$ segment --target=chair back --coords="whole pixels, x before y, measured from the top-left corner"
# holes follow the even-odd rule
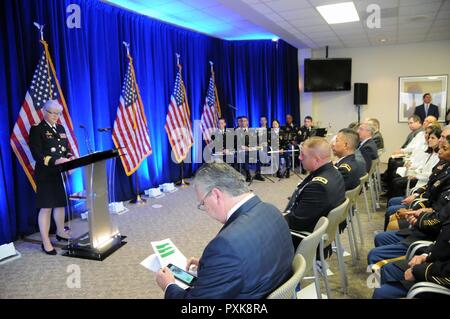
[[[316,253],[322,238],[325,233],[328,226],[329,222],[327,217],[321,217],[316,224],[313,232],[302,240],[298,246],[296,250],[296,255],[301,254],[305,258],[306,264],[306,271],[308,272],[311,270],[316,259]]]
[[[323,247],[327,247],[328,246],[335,240],[337,229],[338,231],[338,226],[343,220],[343,216],[346,216],[347,212],[347,208],[349,204],[349,200],[347,197],[344,202],[335,208],[330,211],[327,217],[329,221],[329,223],[326,232],[327,238],[325,239]]]
[[[350,203],[350,204],[354,203],[357,197],[358,197],[361,190],[361,184],[356,187],[345,192],[347,198],[349,199]]]
[[[379,159],[378,158],[373,160],[372,159],[371,167],[369,171],[369,176],[372,176],[376,171]]]
[[[292,264],[293,271],[293,275],[284,283],[279,287],[274,290],[266,299],[296,299],[295,296],[296,288],[299,283],[303,277],[305,273],[306,265],[306,261],[302,255],[296,254],[294,257]]]
[[[360,180],[361,184],[365,184],[368,180],[369,176],[370,175],[366,173],[366,174],[361,177],[360,176]]]

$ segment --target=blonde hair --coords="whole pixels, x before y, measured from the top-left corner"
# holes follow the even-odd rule
[[[320,157],[321,159],[325,159],[330,158],[331,154],[331,148],[329,142],[323,137],[319,137],[315,136],[306,140],[302,145],[305,148],[312,149],[313,153]]]

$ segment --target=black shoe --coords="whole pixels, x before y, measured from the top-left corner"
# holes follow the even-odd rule
[[[282,177],[283,179],[283,176],[279,170],[278,170],[276,174],[276,177],[281,179]]]
[[[290,171],[288,168],[286,171],[285,178],[289,178],[290,176]]]
[[[260,174],[256,174],[253,179],[260,181],[265,181],[265,178]]]
[[[250,183],[252,180],[251,176],[249,175],[247,175],[246,180],[246,182]]]
[[[57,255],[57,251],[54,249],[50,251],[46,251],[43,244],[41,244],[41,249],[48,255]]]
[[[68,242],[69,240],[69,238],[62,237],[56,234],[56,236],[55,236],[58,242],[60,241],[64,241]]]

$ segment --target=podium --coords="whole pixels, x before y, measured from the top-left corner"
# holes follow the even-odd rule
[[[68,245],[62,249],[65,250],[64,256],[96,260],[103,260],[126,243],[117,226],[109,212],[109,203],[114,201],[114,178],[115,158],[120,155],[116,149],[99,152],[95,152],[62,164],[57,165],[62,176],[66,193],[70,235]]]

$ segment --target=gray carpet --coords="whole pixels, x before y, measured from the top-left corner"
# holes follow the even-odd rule
[[[207,243],[215,236],[221,225],[197,209],[195,197],[192,187],[179,190],[160,199],[149,199],[145,205],[139,206],[127,204],[130,211],[125,214],[114,217],[122,234],[127,236],[128,243],[102,262],[71,258],[61,256],[62,249],[58,249],[58,256],[47,256],[40,249],[40,244],[21,241],[15,242],[16,249],[22,254],[21,258],[0,266],[0,298],[163,298],[163,293],[155,282],[155,275],[140,265],[142,260],[153,253],[150,242],[167,238],[171,239],[187,257],[200,256]],[[335,254],[331,257],[330,264],[332,270],[335,274],[330,278],[334,298],[370,298],[372,290],[367,287],[366,258],[368,249],[373,248],[373,231],[382,228],[384,209],[379,210],[369,224],[365,209],[361,209],[361,215],[365,237],[365,246],[361,251],[361,258],[355,266],[351,266],[351,257],[345,257],[349,282],[349,294],[343,295],[340,291],[339,276]],[[276,183],[255,181],[251,187],[263,200],[274,204],[281,210],[285,208],[287,201],[299,179],[295,176],[279,181],[275,179]],[[79,265],[81,277],[81,288],[68,288],[67,281],[71,279],[70,265]],[[343,235],[344,246],[348,247],[347,235]],[[151,208],[155,204],[161,204],[162,208]],[[359,208],[365,208],[362,201]]]

